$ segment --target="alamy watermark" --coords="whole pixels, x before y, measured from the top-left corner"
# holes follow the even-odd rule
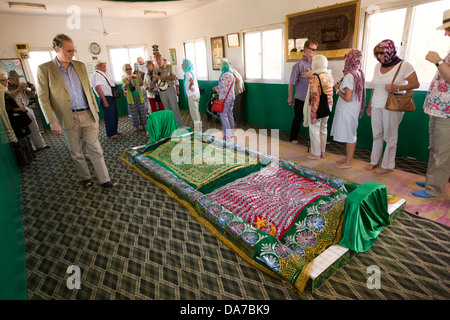
[[[77,29],[77,30],[81,29],[81,9],[79,6],[75,5],[71,5],[67,7],[66,11],[69,15],[69,16],[66,21],[66,25],[69,30],[72,30]]]
[[[183,139],[172,136],[172,141],[179,141],[173,148],[171,152],[171,159],[174,164],[179,165],[198,165],[202,164],[213,165],[225,165],[248,164],[253,165],[257,164],[258,159],[254,155],[258,154],[260,162],[265,165],[272,164],[272,167],[277,167],[279,156],[279,129],[271,129],[269,138],[268,129],[260,129],[258,132],[254,129],[249,129],[235,137],[236,141],[232,139],[226,141],[224,148],[214,143],[210,144],[205,147],[200,139]],[[241,156],[242,150],[238,150],[236,152],[227,152],[227,150],[234,150],[235,144],[241,147],[252,151],[249,157]],[[202,135],[212,136],[221,131],[215,129],[208,129]],[[271,174],[276,173],[273,171],[266,170],[264,174]],[[201,124],[194,126],[200,130],[196,132],[201,132]]]
[[[67,288],[71,290],[76,289],[81,289],[81,270],[79,266],[75,265],[70,265],[67,269],[66,273],[71,274],[68,278],[66,282],[67,286]]]
[[[366,282],[367,288],[371,290],[374,289],[381,289],[381,272],[380,267],[375,265],[372,265],[367,268],[367,273],[370,274]]]

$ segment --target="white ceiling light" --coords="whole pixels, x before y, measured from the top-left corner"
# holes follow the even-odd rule
[[[46,10],[46,8],[45,4],[34,3],[18,2],[8,2],[10,8],[14,7],[29,8],[43,9]]]
[[[167,16],[167,12],[165,11],[149,10],[144,10],[144,15],[157,14],[162,14],[166,16]]]

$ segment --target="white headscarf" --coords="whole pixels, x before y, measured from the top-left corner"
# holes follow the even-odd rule
[[[328,68],[328,61],[326,57],[322,55],[315,55],[312,59],[311,66],[313,75],[323,73],[327,73],[331,74],[331,70],[329,69]],[[304,127],[309,127],[310,121],[310,109],[309,105],[310,95],[310,84],[308,87],[307,93],[304,104],[303,111],[304,116],[303,123]]]

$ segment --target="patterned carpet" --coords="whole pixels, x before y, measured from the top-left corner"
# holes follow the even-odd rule
[[[212,235],[189,214],[188,210],[168,196],[165,192],[144,179],[119,159],[125,149],[145,144],[147,139],[144,131],[132,132],[130,119],[125,115],[119,119],[120,130],[125,134],[113,141],[106,138],[103,121],[100,130],[100,139],[111,178],[120,184],[113,190],[102,190],[94,176],[94,187],[86,190],[81,186],[63,139],[48,132],[42,134],[51,148],[38,153],[38,162],[21,170],[28,295],[30,300],[117,300],[121,299],[146,300],[333,300],[425,300],[434,299],[445,300],[450,298],[450,230],[444,225],[405,213],[383,231],[373,247],[369,251],[357,255],[335,274],[319,289],[301,296],[279,281],[251,267]],[[72,265],[79,266],[81,271],[81,289],[69,290],[66,283],[69,276],[66,269]],[[366,284],[369,277],[368,268],[375,265],[381,269],[381,289],[369,289]],[[409,162],[403,170],[423,170],[423,165]],[[186,125],[191,125],[189,114],[186,110],[181,110]],[[221,128],[217,123],[204,119],[204,126]],[[330,144],[329,152],[336,152],[341,147]],[[287,139],[287,133],[282,133],[280,139]]]

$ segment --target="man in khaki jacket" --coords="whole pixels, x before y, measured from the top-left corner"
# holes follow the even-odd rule
[[[97,176],[102,187],[109,188],[114,187],[118,183],[111,183],[103,155],[103,150],[98,139],[98,108],[95,96],[92,91],[85,65],[78,61],[73,60],[75,49],[71,38],[63,34],[57,34],[53,40],[53,47],[57,54],[56,59],[43,64],[38,67],[37,78],[37,90],[39,102],[47,122],[50,126],[53,133],[59,135],[63,134],[65,138],[78,173],[82,179],[85,187],[92,186],[91,176],[83,150],[84,143]]]

